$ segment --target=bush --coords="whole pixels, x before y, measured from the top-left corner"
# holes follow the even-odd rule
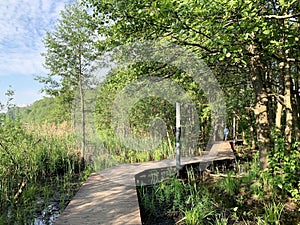
[[[268,176],[273,188],[279,190],[281,193],[289,195],[296,200],[300,200],[300,152],[298,146],[300,143],[293,143],[291,150],[287,151],[285,147],[284,138],[277,135],[275,139],[276,145],[272,148],[269,154],[269,168],[264,174]]]

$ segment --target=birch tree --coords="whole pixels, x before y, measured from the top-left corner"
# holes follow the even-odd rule
[[[98,52],[96,47],[95,49],[95,42],[96,34],[91,25],[91,17],[85,8],[78,3],[66,5],[65,9],[61,13],[61,19],[58,20],[53,31],[48,31],[44,40],[46,52],[42,54],[45,59],[45,66],[49,72],[47,76],[41,76],[37,77],[38,81],[45,84],[43,90],[47,95],[56,96],[63,99],[63,107],[66,107],[69,114],[71,114],[72,106],[74,99],[76,90],[79,90],[81,116],[81,154],[83,158],[86,143],[85,138],[85,89],[88,88],[92,62],[96,59]]]

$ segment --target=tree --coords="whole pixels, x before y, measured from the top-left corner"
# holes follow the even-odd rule
[[[164,39],[191,49],[207,62],[218,78],[229,98],[244,103],[243,92],[246,88],[252,92],[251,97],[247,104],[236,104],[244,107],[232,109],[242,117],[244,112],[255,117],[255,125],[260,151],[261,168],[266,168],[268,164],[267,155],[273,142],[272,135],[272,129],[275,125],[276,121],[285,138],[287,151],[289,150],[293,140],[299,140],[299,109],[299,58],[299,1],[292,0],[288,1],[278,0],[249,0],[243,1],[237,0],[195,1],[197,0],[178,1],[174,0],[154,1],[145,0],[141,1],[128,0],[110,1],[92,1],[86,0],[93,8],[95,17],[102,21],[107,21],[104,25],[107,39],[102,43],[105,48],[139,40],[159,40]],[[286,119],[282,124],[281,117]]]
[[[86,9],[78,3],[67,5],[61,13],[61,19],[59,19],[53,31],[48,31],[44,40],[44,44],[47,51],[42,54],[45,58],[45,67],[49,70],[48,77],[41,76],[37,77],[38,81],[45,84],[43,91],[49,95],[58,97],[61,101],[62,105],[66,109],[67,119],[71,119],[71,113],[76,91],[78,87],[79,92],[81,115],[81,151],[82,157],[84,156],[85,142],[85,99],[84,89],[88,88],[92,62],[96,59],[98,52],[94,45],[97,35],[90,25],[91,18]]]

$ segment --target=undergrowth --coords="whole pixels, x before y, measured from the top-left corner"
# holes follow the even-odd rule
[[[78,188],[81,182],[86,179],[92,169],[86,166],[80,155],[73,137],[70,132],[59,133],[57,128],[49,125],[46,134],[41,128],[35,127],[34,129],[27,126],[17,120],[13,120],[2,114],[0,117],[0,214],[0,224],[20,223],[31,224],[36,216],[47,207],[51,201],[55,201],[62,210]]]
[[[228,169],[221,173],[217,168],[198,173],[193,170],[188,170],[184,178],[175,176],[174,178],[166,180],[152,186],[143,186],[138,188],[139,198],[142,215],[143,224],[186,224],[190,225],[209,224],[243,224],[248,225],[255,224],[297,224],[300,220],[299,195],[299,158],[295,157],[299,154],[295,146],[289,154],[289,160],[287,160],[287,153],[279,145],[275,153],[270,151],[270,165],[268,170],[261,171],[259,167],[258,153],[254,155],[252,161],[240,163],[236,162],[234,169]]]

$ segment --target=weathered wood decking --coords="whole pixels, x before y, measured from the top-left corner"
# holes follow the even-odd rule
[[[98,224],[113,225],[125,225],[129,224],[136,225],[142,224],[140,216],[138,201],[136,190],[136,182],[135,177],[137,174],[146,173],[146,178],[145,182],[154,182],[148,177],[147,179],[147,171],[164,168],[168,168],[170,172],[174,171],[175,165],[175,159],[167,159],[167,160],[121,165],[109,168],[99,172],[93,173],[83,185],[60,216],[55,223],[57,225],[94,225]],[[185,165],[198,162],[204,166],[212,161],[226,159],[230,159],[235,158],[228,142],[216,142],[212,147],[208,154],[202,156],[190,158],[183,158],[180,164]]]

